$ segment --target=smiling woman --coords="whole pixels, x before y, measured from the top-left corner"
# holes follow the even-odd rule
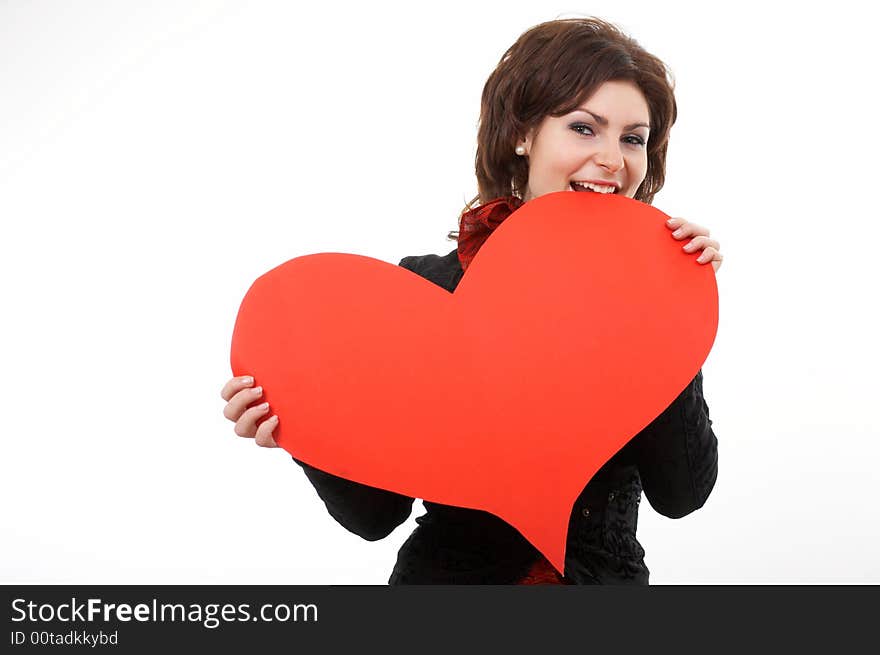
[[[528,158],[528,179],[523,199],[527,200],[551,192],[569,190],[619,193],[631,198],[635,196],[647,173],[647,153],[649,109],[643,94],[634,83],[622,81],[606,81],[588,98],[588,106],[559,117],[547,116],[538,127],[530,129],[515,152]],[[640,118],[630,123],[632,114]]]
[[[458,246],[448,254],[406,257],[399,264],[453,293],[474,255],[495,228],[519,207],[537,197],[559,191],[616,193],[649,204],[664,184],[668,135],[677,115],[673,87],[664,64],[615,27],[599,19],[571,19],[546,22],[526,31],[503,56],[483,88],[475,170],[479,193],[460,213]],[[717,472],[717,443],[702,392],[702,375],[700,371],[664,412],[616,453],[588,483],[575,502],[569,522],[564,572],[558,572],[512,525],[486,512],[424,501],[426,513],[416,519],[418,526],[401,548],[389,583],[539,584],[648,584],[649,572],[636,533],[639,505],[643,491],[655,510],[668,517],[679,518],[703,506],[715,484]],[[348,481],[299,462],[335,521],[366,540],[383,539],[410,516],[414,498]],[[223,388],[224,415],[236,423],[235,432],[263,446],[276,446],[272,434],[278,423],[250,376],[231,379]],[[673,220],[666,226],[677,229],[672,238],[695,236],[686,252],[702,251],[698,263],[720,262],[717,242],[708,240],[708,232],[692,224]]]
[[[665,165],[669,133],[678,113],[670,74],[665,64],[614,26],[598,19],[567,19],[541,24],[523,34],[505,53],[487,81],[482,94],[476,165],[479,194],[468,207],[510,194],[525,199],[538,196],[543,184],[553,182],[552,190],[567,190],[571,181],[595,179],[621,181],[615,177],[618,167],[626,174],[628,186],[618,185],[618,191],[649,204],[665,182]],[[568,173],[582,176],[562,180],[545,179],[558,172],[548,168],[566,168],[550,159],[549,146],[564,146]],[[547,132],[547,146],[533,153],[539,134]],[[529,182],[533,174],[539,189],[531,189]],[[628,168],[641,162],[641,174]],[[597,159],[590,164],[587,159],[594,153]],[[571,142],[562,132],[571,132]]]

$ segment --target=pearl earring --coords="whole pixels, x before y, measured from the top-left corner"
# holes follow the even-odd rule
[[[516,154],[521,156],[525,154],[525,150],[524,146],[520,145],[517,145],[515,149]]]

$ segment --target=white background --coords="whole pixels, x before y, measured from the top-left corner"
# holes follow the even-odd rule
[[[411,3],[167,2],[16,2],[0,3],[0,271],[2,280],[0,518],[0,583],[225,583],[384,584],[421,507],[385,541],[365,542],[335,523],[290,455],[236,437],[221,413],[220,387],[230,376],[228,347],[238,305],[253,279],[283,261],[316,251],[354,252],[396,263],[404,255],[452,250],[445,236],[465,201],[476,193],[473,162],[481,86],[506,48],[528,27],[555,18],[594,14],[616,23],[671,66],[681,113],[672,133],[666,186],[654,202],[659,209],[709,227],[727,259],[718,274],[721,320],[715,346],[704,367],[704,388],[720,447],[718,483],[705,508],[681,520],[665,519],[643,502],[639,529],[653,583],[880,583],[878,508],[874,484],[878,459],[876,310],[877,170],[876,37],[854,3],[746,3],[598,2],[575,4],[507,0],[447,6]]]

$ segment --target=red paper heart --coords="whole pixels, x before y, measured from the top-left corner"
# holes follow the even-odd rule
[[[275,440],[293,456],[331,474],[429,501],[489,511],[513,525],[562,572],[569,518],[575,499],[598,469],[668,406],[696,374],[709,353],[718,325],[717,289],[712,267],[698,265],[669,234],[661,211],[629,198],[593,193],[558,192],[531,199],[496,229],[471,263],[454,294],[398,266],[354,254],[319,254],[295,258],[263,275],[252,286],[241,304],[232,339],[232,373],[253,375],[280,421]]]

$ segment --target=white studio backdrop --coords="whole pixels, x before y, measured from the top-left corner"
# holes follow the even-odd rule
[[[704,390],[719,441],[720,473],[706,507],[682,520],[665,519],[643,502],[639,530],[653,584],[880,583],[876,544],[880,532],[875,487],[878,445],[875,258],[879,215],[871,198],[878,168],[873,85],[877,43],[856,3],[742,3],[707,7],[671,2],[485,2],[446,6],[382,3],[19,1],[0,3],[0,265],[2,276],[0,519],[0,583],[189,583],[384,584],[422,506],[386,540],[366,543],[334,522],[297,465],[281,450],[263,450],[236,436],[221,414],[220,386],[230,377],[229,344],[238,305],[253,279],[287,259],[314,252],[353,252],[395,263],[406,254],[448,253],[458,211],[476,191],[473,162],[481,86],[506,48],[528,27],[553,18],[593,15],[615,22],[670,65],[675,75],[679,116],[671,137],[667,183],[654,206],[710,228],[726,258],[718,275],[721,319],[715,346],[704,367]]]

